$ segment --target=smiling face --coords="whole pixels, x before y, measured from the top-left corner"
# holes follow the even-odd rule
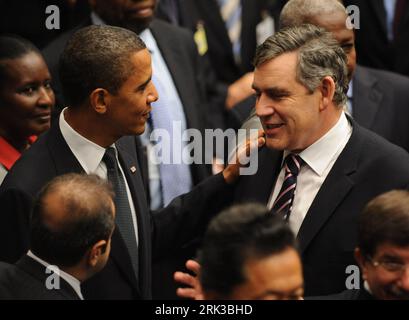
[[[151,110],[151,103],[158,99],[158,94],[151,80],[152,75],[151,60],[150,53],[146,48],[133,54],[131,58],[132,67],[134,71],[130,77],[124,82],[116,94],[110,94],[106,114],[109,120],[110,126],[114,132],[112,133],[119,138],[125,135],[139,135],[143,133],[145,129],[145,125]]]
[[[409,247],[400,247],[389,243],[385,243],[378,246],[372,260],[381,264],[375,266],[374,263],[360,256],[360,253],[356,254],[363,273],[363,277],[367,282],[374,296],[379,299],[386,300],[396,300],[400,299],[409,300]],[[392,271],[388,270],[383,266],[388,264],[406,266],[402,271]]]
[[[322,108],[322,96],[318,88],[312,93],[305,87],[296,80],[296,68],[298,57],[297,52],[290,52],[281,55],[258,66],[255,70],[253,88],[255,89],[257,98],[256,107],[256,112],[260,119],[266,134],[266,145],[270,148],[278,150],[301,151],[309,146],[325,134],[327,127],[321,114]]]
[[[51,111],[55,101],[54,93],[51,87],[51,77],[48,69],[42,57],[37,52],[30,52],[17,59],[4,60],[2,63],[6,79],[3,80],[0,88],[0,128],[6,136],[10,136],[13,138],[23,139],[33,135],[38,135],[50,128]]]
[[[154,16],[157,0],[90,0],[91,5],[98,15],[109,24],[117,26],[121,26],[125,28],[130,29],[138,33],[142,31],[148,27]]]

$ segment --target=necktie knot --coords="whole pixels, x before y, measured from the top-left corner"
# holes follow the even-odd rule
[[[295,154],[289,154],[284,161],[284,167],[285,171],[284,180],[282,186],[278,195],[274,203],[272,208],[272,212],[282,215],[285,220],[288,220],[292,209],[296,187],[297,181],[297,177],[300,171],[302,164],[304,163],[300,156]]]
[[[286,157],[285,162],[285,169],[287,173],[291,173],[293,176],[297,176],[298,175],[300,170],[303,163],[303,161],[299,155],[294,154],[290,154]]]

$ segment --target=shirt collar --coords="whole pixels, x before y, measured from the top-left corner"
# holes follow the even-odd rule
[[[339,141],[341,141],[347,136],[349,131],[351,128],[349,123],[344,112],[343,111],[337,123],[322,137],[317,141],[307,148],[300,153],[299,155],[304,161],[314,172],[320,176],[324,173],[325,170],[328,166],[335,155],[339,150]],[[284,159],[290,152],[285,150],[284,155]]]
[[[93,24],[94,25],[106,25],[105,21],[95,12],[93,10],[91,13],[91,21]]]
[[[150,52],[152,54],[159,51],[156,41],[150,29],[147,28],[140,33],[139,36],[143,41]]]
[[[364,288],[369,294],[373,295],[373,294],[367,281],[365,279],[364,284]]]
[[[59,274],[58,275],[66,281],[74,290],[80,298],[82,300],[84,300],[81,290],[80,283],[81,285],[80,281],[71,275],[67,273],[60,269],[58,270]],[[31,251],[30,250],[27,252],[27,256],[28,256],[42,265],[47,268],[51,265],[37,256]]]
[[[351,79],[351,82],[350,80],[349,85],[347,93],[347,97],[351,99],[353,98],[353,79]]]
[[[69,147],[87,174],[94,173],[98,167],[105,153],[106,149],[87,139],[74,130],[66,121],[64,117],[64,113],[67,108],[64,108],[60,115],[59,122],[61,132],[63,136]]]

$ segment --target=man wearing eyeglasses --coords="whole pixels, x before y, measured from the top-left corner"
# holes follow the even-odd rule
[[[383,300],[409,300],[409,192],[395,190],[383,194],[375,198],[369,202],[359,217],[358,224],[358,245],[355,251],[355,257],[360,267],[362,276],[364,283],[360,290],[347,290],[339,294],[317,298],[321,299],[358,300],[380,299]]]

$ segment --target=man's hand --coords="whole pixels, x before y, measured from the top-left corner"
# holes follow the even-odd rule
[[[257,139],[247,139],[245,144],[238,146],[236,153],[235,159],[230,163],[228,165],[222,172],[225,180],[228,184],[234,183],[240,175],[240,168],[245,166],[249,164],[244,161],[248,160],[251,153],[257,152],[257,148],[262,147],[265,143],[265,134],[263,130],[259,130]]]
[[[198,276],[200,272],[201,267],[199,263],[193,260],[188,260],[186,263],[186,268],[192,272],[195,275],[193,276],[190,274],[182,272],[174,272],[174,280],[184,285],[188,286],[188,288],[177,288],[177,295],[182,298],[186,298],[196,300],[204,300],[204,298],[202,290]]]
[[[254,76],[253,72],[249,72],[241,77],[228,87],[228,89],[225,106],[228,110],[232,109],[238,103],[252,95],[254,92],[252,86]]]

